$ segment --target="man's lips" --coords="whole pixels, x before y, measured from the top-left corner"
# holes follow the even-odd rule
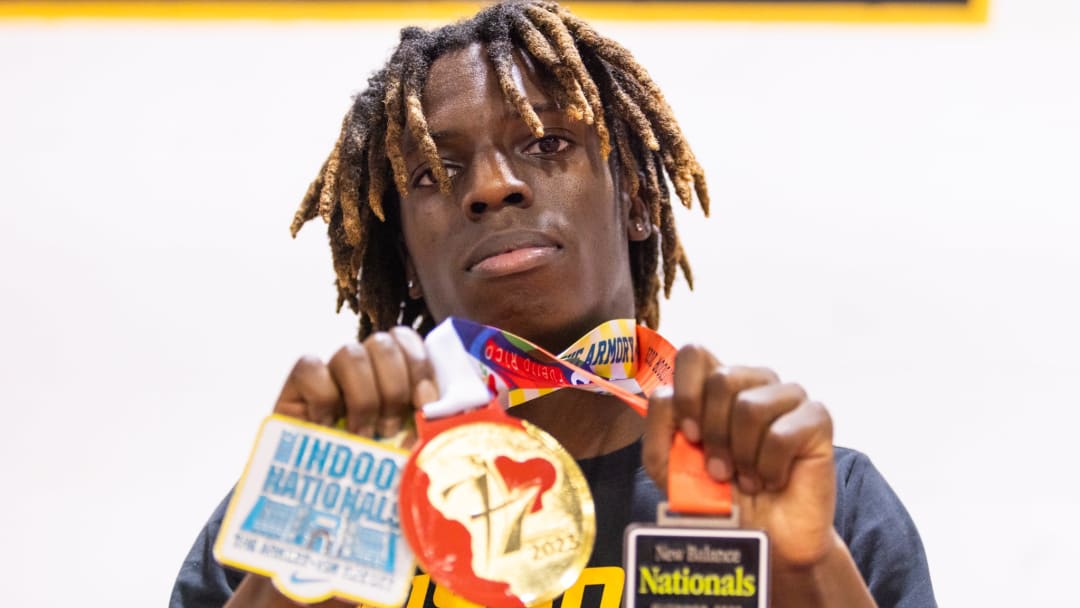
[[[547,262],[550,257],[558,252],[558,248],[552,247],[525,247],[485,258],[470,268],[470,272],[485,276],[501,276],[530,270]]]
[[[556,240],[542,233],[527,231],[495,234],[484,239],[472,250],[467,258],[466,270],[477,275],[487,277],[502,276],[527,271],[547,263],[551,258],[559,253],[562,247]]]

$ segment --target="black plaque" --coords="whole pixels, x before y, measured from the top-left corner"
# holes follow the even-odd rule
[[[669,527],[637,525],[627,528],[624,548],[626,583],[624,608],[765,608],[768,604],[768,544],[765,532],[749,530]]]

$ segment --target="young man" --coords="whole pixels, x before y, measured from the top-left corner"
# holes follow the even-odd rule
[[[627,51],[550,2],[507,2],[483,10],[471,20],[430,32],[408,27],[388,65],[372,77],[345,120],[337,144],[298,211],[293,231],[319,214],[328,222],[340,299],[360,315],[360,341],[343,346],[326,364],[314,358],[300,358],[283,388],[274,411],[329,426],[343,418],[349,431],[365,436],[395,435],[419,407],[438,397],[422,334],[450,315],[506,329],[557,353],[603,321],[630,317],[656,326],[661,272],[668,291],[677,267],[690,274],[673,225],[667,179],[685,204],[694,192],[707,209],[704,176],[655,84]],[[686,346],[677,353],[673,387],[653,394],[646,420],[610,396],[571,390],[558,391],[510,410],[552,434],[580,462],[596,501],[597,541],[589,566],[619,566],[625,525],[652,518],[666,482],[666,463],[676,429],[704,447],[709,475],[735,484],[744,527],[765,529],[772,544],[772,606],[934,606],[922,544],[903,507],[863,455],[832,447],[831,419],[824,407],[768,369],[722,365],[705,347]],[[171,606],[293,606],[265,579],[217,567],[210,552],[223,513],[218,508],[178,576]]]

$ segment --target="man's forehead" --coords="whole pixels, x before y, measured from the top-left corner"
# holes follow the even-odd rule
[[[483,77],[490,69],[489,61],[485,47],[479,43],[473,43],[465,47],[449,51],[436,58],[431,65],[424,89],[425,97],[430,93],[439,93],[445,88],[453,88],[464,80],[477,80]]]
[[[480,43],[474,43],[466,47],[448,52],[434,61],[430,69],[422,95],[423,110],[432,132],[445,130],[453,126],[454,122],[460,120],[457,110],[460,102],[472,93],[482,93],[485,99],[497,106],[493,110],[505,113],[507,117],[520,117],[512,105],[506,101],[486,47]],[[541,84],[542,80],[536,72],[530,59],[515,49],[511,54],[510,77],[515,87],[525,95],[534,108],[545,111],[556,106]]]

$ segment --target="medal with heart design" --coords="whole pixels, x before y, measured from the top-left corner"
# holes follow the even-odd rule
[[[448,589],[474,602],[495,608],[528,606],[554,599],[576,580],[587,564],[595,537],[594,507],[587,483],[575,461],[555,439],[537,427],[507,415],[496,400],[486,406],[463,414],[431,420],[418,413],[417,426],[420,439],[404,469],[400,502],[403,531],[421,567]]]

